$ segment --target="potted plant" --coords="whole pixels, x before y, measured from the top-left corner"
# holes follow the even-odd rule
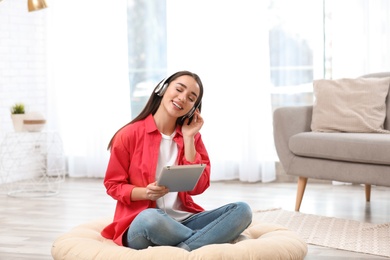
[[[11,117],[12,119],[15,132],[21,132],[24,130],[23,127],[23,122],[25,114],[25,107],[23,103],[15,103],[11,108]]]

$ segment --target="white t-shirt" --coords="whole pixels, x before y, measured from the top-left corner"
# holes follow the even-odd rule
[[[161,133],[162,139],[160,146],[159,153],[158,162],[156,170],[156,180],[161,171],[162,167],[175,165],[177,164],[176,159],[177,159],[178,151],[177,144],[173,140],[174,135],[175,137],[176,131],[172,135],[168,136]],[[170,192],[163,197],[159,198],[156,202],[159,209],[164,209],[167,214],[178,221],[182,221],[192,215],[194,213],[187,212],[181,210],[182,206],[182,203],[178,196],[178,192]]]

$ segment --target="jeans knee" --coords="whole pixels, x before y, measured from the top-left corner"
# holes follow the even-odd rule
[[[237,202],[236,205],[237,205],[237,209],[240,213],[240,215],[242,218],[242,222],[247,224],[248,227],[251,222],[252,222],[252,210],[248,204],[244,202]]]
[[[138,225],[147,230],[153,230],[160,225],[159,217],[161,216],[162,212],[158,212],[161,210],[152,208],[148,208],[139,213],[135,219],[134,220],[132,224]]]

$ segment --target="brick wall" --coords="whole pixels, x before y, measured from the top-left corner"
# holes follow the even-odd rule
[[[47,57],[46,53],[47,37],[47,15],[46,10],[37,11],[29,13],[27,9],[27,0],[4,0],[0,2],[0,139],[5,133],[13,130],[12,122],[10,118],[10,107],[17,102],[23,102],[26,107],[26,112],[35,111],[42,113],[46,116],[47,112]]]

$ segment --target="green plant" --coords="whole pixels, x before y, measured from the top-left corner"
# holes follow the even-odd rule
[[[25,107],[23,103],[18,103],[14,104],[11,108],[11,114],[24,114],[25,112]]]

